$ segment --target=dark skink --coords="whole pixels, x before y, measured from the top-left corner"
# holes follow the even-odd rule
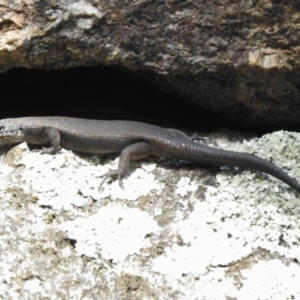
[[[64,117],[25,117],[23,118],[4,119],[0,120],[0,144],[16,144],[24,141],[34,145],[48,146],[48,148],[44,148],[43,153],[56,153],[60,147],[71,150],[89,153],[101,154],[110,153],[121,153],[118,168],[105,174],[105,178],[116,175],[120,178],[128,170],[131,160],[137,160],[152,155],[160,156],[170,158],[178,158],[194,162],[217,166],[226,166],[246,168],[262,171],[275,177],[286,183],[300,193],[300,185],[298,181],[291,177],[285,172],[274,164],[264,159],[252,154],[240,152],[229,151],[211,147],[195,142],[182,132],[174,129],[167,129],[145,123],[130,121],[114,121],[94,120]]]

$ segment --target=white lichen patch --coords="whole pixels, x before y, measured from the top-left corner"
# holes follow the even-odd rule
[[[241,233],[237,227],[238,221],[231,220],[230,229],[223,227],[221,211],[216,211],[215,207],[210,203],[202,202],[196,205],[193,212],[189,215],[188,219],[178,222],[176,226],[185,246],[168,248],[165,254],[156,259],[154,264],[156,269],[163,273],[169,273],[171,269],[164,267],[171,263],[176,272],[172,272],[173,276],[180,277],[182,274],[191,273],[197,276],[205,274],[211,265],[226,265],[243,257],[251,253],[251,245],[245,245],[244,237],[240,237]],[[235,206],[229,204],[226,209],[232,215],[235,211]],[[233,234],[232,227],[237,233]]]
[[[187,177],[182,177],[178,182],[176,186],[175,194],[176,194],[182,197],[187,195],[188,192],[195,192],[198,188],[198,184],[194,181],[195,182],[191,182],[191,179]]]
[[[123,263],[129,255],[137,255],[141,254],[141,249],[151,246],[146,236],[158,230],[157,224],[150,215],[136,208],[129,208],[124,205],[116,204],[103,207],[95,214],[87,218],[81,218],[62,224],[62,228],[67,232],[68,236],[76,241],[76,250],[79,255],[85,255],[91,257],[97,257],[101,254],[105,259],[114,261],[114,263]]]
[[[104,15],[94,6],[84,1],[79,1],[81,2],[74,3],[68,6],[67,8],[69,12],[73,15],[77,17],[90,17],[94,16],[100,18]]]
[[[269,261],[263,261],[258,263],[248,270],[242,271],[242,275],[247,279],[239,292],[239,299],[251,300],[254,299],[272,299],[276,300],[287,299],[298,299],[300,294],[299,289],[300,269],[298,264],[292,263],[289,265],[285,265],[281,262],[277,260],[273,260]]]

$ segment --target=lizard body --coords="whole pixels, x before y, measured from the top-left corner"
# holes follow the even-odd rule
[[[110,153],[121,153],[118,168],[105,174],[105,178],[116,175],[120,178],[128,170],[131,160],[137,160],[152,155],[160,156],[170,158],[178,158],[194,162],[217,166],[227,166],[253,169],[267,173],[281,180],[293,188],[300,193],[300,183],[274,164],[264,159],[252,154],[241,152],[229,151],[211,147],[195,142],[182,132],[174,129],[168,129],[144,123],[131,121],[112,121],[94,120],[64,117],[26,117],[20,118],[4,119],[0,120],[0,145],[15,144],[23,142],[34,145],[49,146],[48,148],[44,148],[43,153],[56,153],[60,147],[71,150],[89,153],[101,154]]]

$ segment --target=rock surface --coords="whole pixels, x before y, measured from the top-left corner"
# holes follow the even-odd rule
[[[300,113],[299,29],[299,1],[235,1],[231,0],[219,1],[178,1],[174,0],[162,1],[153,0],[133,1],[120,0],[114,1],[28,1],[18,1],[0,0],[0,72],[15,67],[53,69],[101,64],[122,66],[135,71],[173,92],[202,107],[220,113],[244,128],[260,128],[264,126],[299,125]]]
[[[300,196],[285,184],[267,175],[254,171],[232,172],[227,169],[195,168],[183,162],[165,162],[154,158],[134,163],[130,174],[123,179],[124,189],[120,188],[117,181],[107,181],[99,193],[99,176],[117,164],[118,158],[76,154],[65,150],[53,156],[29,151],[25,143],[11,149],[5,156],[1,156],[0,177],[1,184],[0,195],[1,202],[0,225],[0,298],[7,299],[196,299],[202,300],[243,299],[298,299],[300,295],[300,245],[299,240]],[[241,143],[241,138],[232,134],[214,134],[202,141],[209,145],[239,151],[253,152],[262,157],[270,159],[293,176],[300,179],[299,152],[300,134],[281,131]]]

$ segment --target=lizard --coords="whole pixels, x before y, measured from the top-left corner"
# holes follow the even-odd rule
[[[48,146],[42,149],[42,153],[54,154],[58,152],[61,147],[69,150],[97,154],[120,153],[118,168],[110,171],[103,175],[104,180],[111,176],[117,176],[121,184],[121,177],[129,170],[131,160],[138,160],[153,155],[168,158],[177,158],[206,165],[235,167],[246,168],[261,171],[279,179],[300,193],[300,183],[273,163],[256,155],[244,152],[237,152],[211,147],[194,141],[192,137],[188,137],[185,133],[175,129],[164,128],[149,124],[135,121],[105,120],[95,120],[67,117],[25,117],[4,119],[0,120],[0,145],[10,145],[25,142],[29,145]]]

